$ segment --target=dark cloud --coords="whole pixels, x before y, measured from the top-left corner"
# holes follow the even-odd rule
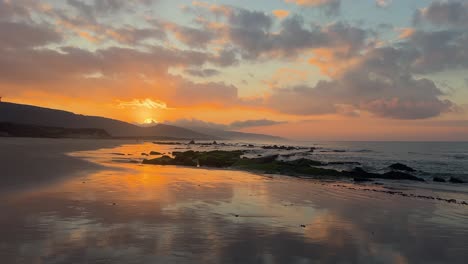
[[[407,54],[413,52],[412,56],[414,59],[411,66],[411,70],[416,73],[430,73],[453,69],[468,67],[468,32],[462,32],[446,30],[432,32],[416,31],[405,43],[403,48]]]
[[[159,28],[155,27],[147,28],[137,28],[129,26],[118,28],[112,31],[116,34],[108,36],[119,42],[127,44],[137,44],[143,41],[150,39],[162,40],[166,40],[166,33],[164,29]]]
[[[30,25],[25,23],[17,22],[0,22],[0,48],[12,48],[16,49],[21,48],[27,48],[43,46],[52,43],[56,43],[61,42],[62,36],[53,29],[46,25]]]
[[[212,31],[206,30],[190,27],[182,26],[172,23],[166,23],[166,29],[173,33],[179,41],[192,48],[205,48],[214,38],[215,40],[215,35]]]
[[[263,27],[249,26],[251,27],[240,27],[235,24],[231,24],[228,30],[229,37],[233,45],[238,47],[243,57],[249,59],[255,59],[263,55],[267,55],[275,57],[295,57],[303,51],[310,49],[344,47],[343,57],[359,51],[366,46],[367,37],[369,36],[369,32],[345,23],[338,22],[325,26],[307,26],[302,17],[298,16],[292,16],[282,21],[280,27],[280,31],[268,31]],[[244,10],[241,12],[250,12]]]
[[[208,69],[192,68],[188,68],[190,69],[186,69],[185,72],[186,73],[192,76],[201,77],[211,77],[217,75],[219,75],[221,72],[217,70],[213,69]]]
[[[414,15],[413,19],[416,24],[427,22],[437,26],[455,26],[468,27],[468,2],[464,1],[434,1],[426,8],[421,9],[417,11]]]
[[[91,21],[97,21],[100,16],[112,14],[123,10],[132,11],[140,5],[148,6],[157,1],[155,0],[94,0],[89,2],[82,0],[67,0],[67,3],[78,11],[80,15]]]
[[[26,5],[30,1],[20,1],[22,0],[14,1],[10,1],[0,0],[0,21],[12,18],[13,17],[20,17],[24,18],[25,17],[29,18],[30,12]]]
[[[242,9],[238,8],[233,10],[233,12],[229,13],[228,20],[230,24],[235,27],[242,28],[247,28],[251,30],[258,30],[269,31],[273,23],[273,18],[268,15],[262,12],[255,11],[251,11],[246,9]]]
[[[451,110],[454,105],[449,101],[440,98],[445,95],[433,81],[424,78],[417,79],[411,75],[407,69],[411,67],[411,59],[408,60],[404,53],[397,49],[388,47],[375,49],[364,55],[360,63],[350,68],[340,76],[330,81],[320,81],[315,87],[300,86],[276,89],[268,100],[268,105],[284,113],[300,115],[308,115],[334,113],[339,113],[343,106],[351,106],[357,110],[364,110],[379,116],[400,119],[418,119],[434,117]]]

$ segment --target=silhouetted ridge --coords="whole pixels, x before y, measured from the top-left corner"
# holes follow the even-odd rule
[[[106,131],[113,137],[156,137],[169,138],[192,139],[216,139],[217,137],[207,135],[187,129],[169,125],[159,124],[152,127],[141,127],[125,122],[113,119],[95,116],[88,116],[76,114],[70,112],[27,105],[0,102],[0,122],[32,125],[50,127],[57,127],[75,129],[91,128],[98,129],[102,129]]]
[[[86,128],[72,128],[54,127],[31,125],[8,123],[4,123],[0,122],[0,137],[28,137],[51,138],[97,138],[102,139],[111,137],[106,131],[102,129]]]

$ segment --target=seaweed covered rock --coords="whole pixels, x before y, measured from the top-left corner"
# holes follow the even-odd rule
[[[240,160],[242,155],[244,154],[243,151],[210,151],[208,152],[197,152],[196,158],[201,166],[215,167],[220,168],[230,167]]]
[[[340,172],[335,170],[313,167],[321,165],[323,164],[321,162],[305,159],[300,159],[289,161],[281,161],[277,160],[278,155],[269,156],[260,158],[254,158],[252,159],[244,158],[238,161],[233,167],[244,170],[253,171],[258,171],[263,173],[274,174],[288,175],[295,176],[340,176]]]
[[[466,182],[456,177],[454,177],[452,176],[449,180],[450,184],[451,183],[461,184],[466,183]]]
[[[261,173],[311,177],[336,177],[351,178],[357,181],[366,181],[372,179],[406,180],[421,181],[425,180],[401,171],[391,171],[384,174],[371,173],[366,171],[361,167],[357,167],[351,171],[340,171],[332,169],[320,168],[328,164],[317,161],[302,158],[288,161],[278,160],[279,155],[273,155],[264,157],[250,158],[242,157],[245,152],[240,150],[232,151],[228,151],[216,150],[204,152],[195,151],[175,152],[172,153],[173,157],[167,156],[149,160],[144,160],[142,164],[165,165],[198,166],[218,168],[233,168],[241,170],[260,172]]]
[[[446,180],[440,177],[434,177],[433,180],[435,182],[446,182]]]
[[[396,163],[389,166],[390,169],[400,171],[412,172],[416,171],[414,169],[404,164],[398,163]]]
[[[381,176],[380,174],[372,173],[366,171],[361,167],[355,167],[353,170],[349,171],[345,171],[342,173],[348,176],[348,177],[352,177],[356,179],[364,178],[365,179],[378,178]]]
[[[421,181],[425,181],[422,179],[407,173],[399,171],[392,171],[382,174],[375,173],[371,173],[366,171],[362,168],[361,167],[357,167],[350,171],[346,171],[342,173],[348,176],[348,177],[352,177],[356,179],[377,179],[398,180],[402,180]]]
[[[407,173],[399,171],[391,171],[381,175],[380,178],[384,179],[397,180],[406,180],[419,181],[423,182],[425,180],[417,177]]]
[[[143,160],[143,164],[160,165],[177,165],[173,163],[174,160],[170,157],[166,155],[159,158],[148,160]]]
[[[164,165],[198,166],[196,165],[211,167],[224,168],[232,166],[235,163],[240,160],[243,153],[242,151],[211,151],[207,152],[189,151],[184,152],[173,152],[172,154],[174,158],[168,156],[164,156],[160,158],[149,160],[143,161],[143,164]]]
[[[325,166],[328,164],[322,162],[308,159],[302,158],[300,159],[290,161],[286,162],[291,165],[298,166]]]

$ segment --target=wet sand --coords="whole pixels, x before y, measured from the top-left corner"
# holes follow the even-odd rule
[[[461,200],[466,199],[466,191],[461,186],[458,192],[444,193],[443,189],[434,189],[431,184],[419,189],[416,185],[404,183],[387,186],[317,181],[280,176],[263,176],[239,171],[194,169],[177,167],[146,166],[125,163],[123,154],[132,157],[149,150],[148,145],[98,146],[106,143],[70,144],[62,142],[55,147],[39,140],[30,144],[30,150],[36,150],[36,157],[41,157],[51,149],[76,162],[67,173],[68,166],[56,170],[54,162],[46,163],[48,171],[59,171],[53,181],[42,181],[36,188],[0,194],[0,229],[2,236],[0,243],[0,259],[5,263],[464,263],[468,257],[468,210],[466,206],[362,190],[369,188],[384,190],[389,188],[418,193],[430,193],[435,196],[443,194]],[[9,146],[10,153],[23,153],[23,148]],[[78,174],[81,163],[92,169]],[[62,154],[71,151],[76,150],[71,157]],[[8,164],[11,173],[15,173],[14,166]],[[56,157],[45,157],[53,162]],[[43,164],[40,158],[35,166]],[[10,162],[18,159],[11,155]],[[0,165],[7,166],[2,159]],[[96,151],[91,149],[107,147]]]
[[[8,191],[22,189],[30,187],[34,188],[42,184],[46,184],[64,177],[68,177],[81,174],[86,174],[96,170],[103,169],[102,165],[69,156],[67,153],[72,152],[90,150],[96,150],[102,148],[115,147],[128,142],[115,140],[61,139],[12,138],[0,138],[0,164],[1,178],[0,191]]]

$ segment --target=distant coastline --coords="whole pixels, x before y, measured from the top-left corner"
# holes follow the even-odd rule
[[[149,127],[143,127],[123,121],[97,116],[87,116],[61,110],[45,108],[36,106],[4,102],[0,102],[0,123],[4,127],[0,129],[0,136],[34,137],[45,138],[97,138],[101,139],[110,138],[116,139],[167,140],[229,140],[270,141],[280,141],[285,139],[269,135],[248,133],[216,129],[206,129],[194,127],[182,127],[159,123]]]

